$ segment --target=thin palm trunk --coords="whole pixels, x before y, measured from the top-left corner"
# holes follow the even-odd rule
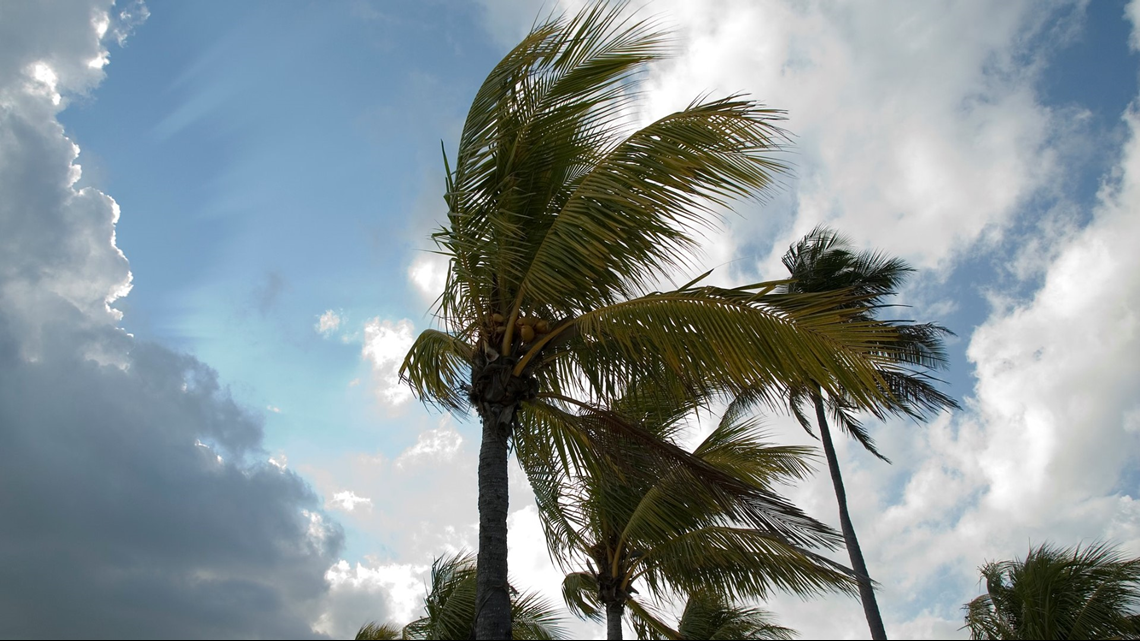
[[[852,566],[855,571],[861,599],[866,618],[871,631],[872,639],[883,640],[887,638],[871,582],[855,532],[848,512],[846,496],[836,455],[830,435],[822,398],[817,392],[813,397],[821,437],[839,508],[841,529]]]
[[[610,641],[621,641],[623,638],[622,621],[624,610],[624,602],[620,601],[614,601],[606,604],[607,624],[607,639]]]

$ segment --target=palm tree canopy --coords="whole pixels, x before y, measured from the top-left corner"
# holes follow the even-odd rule
[[[634,629],[638,639],[661,640],[763,640],[790,640],[798,636],[794,630],[776,624],[771,613],[762,609],[740,606],[715,595],[707,594],[696,594],[689,597],[676,628],[665,626],[660,617],[644,612],[634,618]],[[649,620],[650,616],[655,620],[652,624]]]
[[[454,555],[438,557],[432,564],[431,582],[424,604],[425,616],[410,623],[401,629],[391,624],[379,625],[371,623],[362,626],[355,639],[472,639],[475,622],[476,567],[475,560],[471,554],[458,553]],[[545,600],[531,592],[520,594],[512,588],[512,631],[514,640],[549,640],[567,638],[557,611]]]
[[[980,570],[988,591],[964,606],[966,625],[973,639],[1140,639],[1140,559],[1127,559],[1113,547],[1103,543],[1081,548],[1060,548],[1047,544],[1031,549],[1024,559],[986,563]]]
[[[947,409],[958,408],[958,402],[935,386],[940,380],[931,375],[929,371],[944,369],[948,363],[944,342],[945,337],[953,334],[946,327],[933,323],[887,320],[882,322],[893,328],[896,333],[890,344],[892,363],[878,363],[878,373],[888,393],[872,404],[864,404],[851,394],[828,392],[825,403],[834,422],[877,457],[887,460],[877,449],[865,427],[858,418],[858,413],[865,410],[881,420],[888,415],[904,415],[920,420]],[[778,291],[791,294],[818,294],[840,291],[850,292],[851,299],[839,305],[859,308],[852,318],[864,321],[877,318],[879,311],[890,306],[885,301],[895,295],[914,271],[904,260],[873,251],[855,252],[847,238],[823,226],[817,226],[788,249],[782,260],[792,280],[779,286]],[[812,433],[809,407],[818,387],[813,380],[789,387],[784,402],[807,432]],[[736,398],[735,403],[744,409],[769,400],[748,390]]]
[[[701,231],[718,224],[717,208],[733,198],[762,193],[785,168],[777,158],[785,134],[777,127],[783,113],[742,97],[701,100],[632,132],[629,128],[638,73],[669,50],[669,41],[652,22],[626,19],[624,7],[595,3],[574,18],[556,18],[536,27],[490,74],[473,100],[453,168],[447,163],[447,224],[433,236],[441,253],[449,258],[448,281],[435,309],[444,331],[424,331],[410,350],[401,372],[420,398],[454,409],[465,408],[474,383],[469,372],[502,358],[514,375],[534,380],[536,388],[610,401],[620,395],[631,372],[659,362],[704,391],[772,386],[807,377],[868,402],[882,395],[882,380],[874,367],[896,331],[873,323],[853,322],[849,293],[800,297],[774,296],[775,283],[728,289],[690,285],[671,292],[651,291],[669,268],[691,268]]]
[[[686,466],[677,465],[663,469],[649,454],[642,462],[597,467],[549,466],[546,477],[533,482],[552,555],[566,568],[588,566],[590,570],[569,573],[562,588],[569,608],[580,616],[597,619],[603,615],[601,592],[610,589],[627,598],[641,590],[658,599],[677,591],[725,599],[763,597],[777,589],[805,595],[830,590],[853,591],[853,583],[848,570],[801,547],[833,544],[837,537],[826,528],[799,531],[784,524],[779,532],[763,523],[741,521],[748,511],[728,509]],[[694,457],[746,485],[771,494],[775,485],[807,476],[811,454],[807,448],[772,446],[764,442],[756,420],[734,414],[725,416],[709,436],[694,449]],[[638,456],[644,449],[609,450],[609,456]],[[637,621],[643,606],[630,597],[630,612]],[[674,423],[656,429],[658,437],[676,430]],[[781,533],[788,529],[801,535],[794,543]],[[645,474],[614,471],[645,469]],[[520,451],[520,459],[538,455]]]

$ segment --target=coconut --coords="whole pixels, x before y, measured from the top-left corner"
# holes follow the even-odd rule
[[[528,343],[532,341],[535,337],[535,333],[534,328],[529,325],[525,325],[521,327],[520,334],[521,339],[524,343]]]
[[[492,316],[493,322],[498,325],[504,324],[505,317],[501,314],[496,312]]]
[[[540,334],[544,334],[549,333],[550,329],[549,322],[544,319],[539,319],[535,324],[535,330]]]

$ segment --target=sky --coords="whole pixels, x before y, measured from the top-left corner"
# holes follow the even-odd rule
[[[476,421],[425,408],[396,380],[397,367],[416,333],[428,327],[446,267],[428,239],[444,218],[442,145],[453,155],[468,105],[485,74],[542,14],[578,8],[579,3],[529,0],[188,3],[18,0],[0,3],[0,537],[0,637],[350,637],[367,620],[406,622],[417,616],[432,558],[475,546]],[[1047,541],[1066,546],[1106,539],[1140,557],[1140,108],[1140,2],[788,2],[656,0],[637,10],[673,28],[677,55],[648,69],[635,122],[645,122],[685,106],[696,96],[745,93],[788,114],[794,172],[762,202],[741,202],[704,244],[701,260],[723,284],[781,278],[783,250],[817,224],[828,224],[860,247],[902,256],[918,270],[899,298],[915,319],[938,321],[953,330],[946,389],[963,407],[925,424],[894,420],[871,428],[890,466],[847,442],[837,442],[850,507],[891,637],[963,639],[961,605],[983,591],[976,568]],[[511,471],[510,564],[515,582],[559,600],[560,575],[547,558],[533,500],[521,471]],[[805,638],[867,638],[856,599],[776,597],[764,605]],[[838,525],[830,480],[821,473],[785,493],[811,515]],[[814,444],[787,416],[764,419],[773,441]],[[599,639],[601,626],[569,620],[574,632]],[[711,422],[694,423],[694,441]]]

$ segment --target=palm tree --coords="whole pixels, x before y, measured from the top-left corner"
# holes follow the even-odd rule
[[[1062,549],[1046,544],[1030,549],[1025,559],[986,563],[980,570],[988,591],[964,606],[966,626],[974,639],[1140,639],[1140,559],[1127,559],[1113,547],[1103,544]]]
[[[356,639],[473,639],[475,620],[476,567],[475,560],[469,553],[437,558],[433,563],[431,573],[431,586],[425,598],[425,616],[406,625],[402,630],[391,624],[381,626],[374,623],[368,623],[357,632]],[[510,588],[514,640],[545,640],[566,638],[556,612],[547,602],[534,593],[520,594]]]
[[[676,628],[669,628],[660,622],[660,617],[654,617],[657,622],[651,625],[644,617],[634,620],[634,628],[638,639],[692,641],[701,640],[790,640],[798,636],[794,630],[775,624],[771,613],[761,609],[745,607],[734,604],[715,594],[697,594],[689,597]]]
[[[636,595],[639,587],[658,600],[676,591],[702,596],[689,605],[693,609],[687,630],[712,629],[711,609],[701,610],[701,603],[720,610],[732,599],[766,597],[774,588],[804,595],[830,590],[854,592],[854,583],[847,570],[788,540],[781,532],[740,523],[733,512],[721,508],[685,468],[660,469],[645,460],[649,474],[615,474],[612,467],[596,468],[599,473],[569,474],[554,465],[539,502],[552,553],[567,567],[584,562],[589,569],[570,573],[563,582],[563,593],[572,611],[587,618],[606,619],[609,639],[621,639],[623,613],[628,609],[636,628],[673,634]],[[775,484],[803,478],[810,472],[808,448],[776,447],[763,443],[755,420],[729,412],[692,454],[734,478],[770,493]],[[675,422],[657,428],[658,436],[667,440],[678,427]],[[638,451],[631,450],[616,455],[637,457]],[[757,618],[740,610],[744,621]],[[638,464],[627,464],[622,469],[638,469]]]
[[[624,19],[624,7],[597,2],[573,18],[558,17],[540,24],[493,69],[474,98],[461,137],[453,170],[445,157],[447,224],[432,237],[449,262],[446,286],[434,309],[441,328],[423,331],[410,350],[400,372],[420,399],[457,411],[475,409],[483,428],[478,471],[479,524],[477,635],[482,639],[511,637],[507,582],[507,458],[510,445],[534,436],[528,432],[535,406],[561,412],[583,399],[604,403],[620,394],[635,371],[664,369],[701,394],[754,387],[775,388],[791,380],[816,380],[828,393],[840,390],[868,404],[883,396],[882,379],[875,369],[892,334],[887,328],[848,321],[851,313],[827,304],[828,297],[803,298],[800,305],[776,304],[771,283],[728,290],[691,284],[671,292],[651,291],[667,269],[690,266],[701,229],[717,222],[715,207],[768,188],[783,166],[774,157],[785,137],[775,124],[783,114],[740,97],[699,100],[632,133],[625,126],[637,95],[632,84],[645,64],[664,55],[669,40],[649,22]],[[666,448],[662,456],[684,456]]]
[[[828,423],[828,411],[840,427],[877,457],[889,462],[877,449],[871,437],[855,415],[862,409],[881,419],[892,413],[921,419],[946,409],[959,407],[957,402],[934,387],[937,380],[928,374],[927,370],[944,368],[947,362],[942,339],[950,331],[932,323],[887,322],[898,331],[891,356],[894,362],[881,368],[880,373],[889,392],[885,399],[870,405],[863,405],[843,390],[827,392],[813,380],[789,387],[785,401],[806,431],[812,433],[809,405],[814,412],[839,508],[841,530],[858,583],[860,596],[873,639],[887,639],[869,574],[849,514],[844,486]],[[823,227],[817,227],[789,249],[782,261],[793,279],[779,289],[789,294],[803,294],[848,291],[863,309],[851,319],[856,322],[871,320],[886,298],[896,293],[913,270],[904,261],[875,252],[854,252],[844,237]],[[756,402],[756,395],[746,393],[737,398],[736,403],[746,406]]]

